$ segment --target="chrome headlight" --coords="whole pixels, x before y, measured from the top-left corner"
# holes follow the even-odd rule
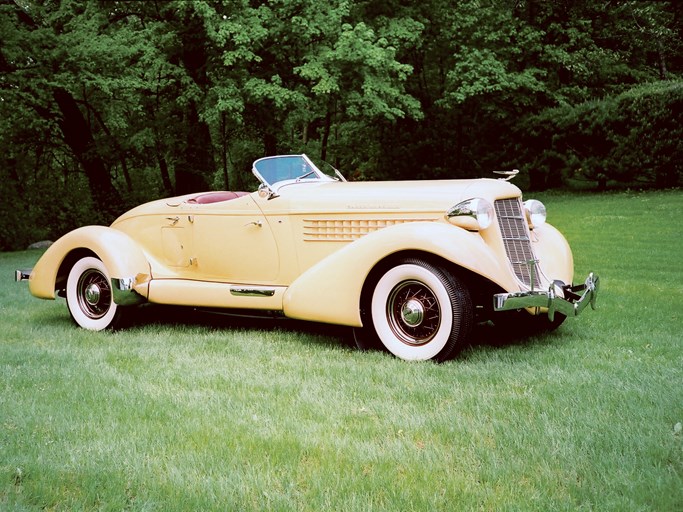
[[[494,213],[492,205],[486,200],[482,198],[472,198],[459,203],[450,209],[446,214],[447,219],[453,224],[468,229],[485,229],[489,227],[493,221]]]
[[[525,214],[530,227],[533,229],[542,226],[546,221],[546,209],[543,203],[537,200],[532,199],[524,202]]]

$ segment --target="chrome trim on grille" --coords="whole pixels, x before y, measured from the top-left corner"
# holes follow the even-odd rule
[[[498,199],[494,205],[506,253],[516,277],[524,284],[532,289],[539,287],[541,283],[540,278],[540,267],[531,247],[530,234],[527,221],[522,206],[520,198]]]

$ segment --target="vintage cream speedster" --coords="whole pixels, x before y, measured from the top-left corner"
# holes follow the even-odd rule
[[[125,213],[110,226],[86,226],[70,232],[52,244],[31,271],[17,271],[17,280],[29,279],[30,293],[46,300],[64,296],[72,319],[83,328],[97,330],[114,327],[131,306],[144,302],[266,314],[353,327],[358,347],[382,346],[401,359],[444,361],[454,356],[465,343],[475,321],[512,321],[523,326],[554,328],[568,316],[577,316],[589,303],[594,307],[600,281],[591,273],[582,284],[573,287],[573,257],[566,239],[545,220],[545,206],[537,200],[522,202],[520,190],[505,178],[491,179],[385,182],[346,182],[338,172],[324,174],[305,154],[259,158],[252,169],[261,184],[257,192],[207,192],[153,201]]]

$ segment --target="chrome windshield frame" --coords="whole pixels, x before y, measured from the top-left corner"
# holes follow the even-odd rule
[[[261,184],[259,190],[265,192],[269,199],[277,197],[280,189],[285,186],[294,184],[305,183],[315,183],[323,181],[338,181],[320,170],[306,154],[290,154],[264,157],[257,160],[252,164],[252,172]],[[269,181],[258,168],[260,163],[267,161],[274,161],[280,159],[292,159],[299,158],[302,163],[301,174],[295,177]]]

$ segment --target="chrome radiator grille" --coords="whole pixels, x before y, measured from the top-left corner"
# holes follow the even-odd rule
[[[508,258],[518,279],[528,286],[538,287],[540,284],[538,263],[532,251],[528,226],[522,207],[520,199],[515,198],[495,200],[495,209],[502,237]]]

